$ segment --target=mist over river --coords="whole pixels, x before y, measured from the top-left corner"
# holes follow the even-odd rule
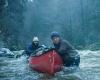
[[[63,73],[63,71],[56,73],[55,77],[53,77],[47,80],[100,80],[100,0],[0,0],[0,80],[45,80],[42,76],[44,75],[31,70],[26,56],[22,56],[18,58],[16,58],[16,56],[22,54],[23,50],[27,47],[27,45],[33,41],[33,37],[37,36],[39,38],[40,44],[40,45],[44,45],[48,47],[52,47],[53,46],[51,38],[51,32],[56,31],[60,34],[61,38],[63,38],[69,42],[73,46],[77,49],[81,57],[80,68],[76,72],[68,74],[65,70]],[[1,52],[1,48],[5,48],[2,50]]]

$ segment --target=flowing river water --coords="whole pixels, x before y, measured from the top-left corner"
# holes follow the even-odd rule
[[[55,75],[55,77],[50,78],[52,79],[46,79],[48,80],[100,80],[100,51],[92,51],[88,50],[84,50],[82,51],[78,51],[81,57],[80,68],[77,72],[73,73],[67,74],[63,72],[60,72]],[[36,72],[31,70],[28,63],[27,58],[24,56],[23,56],[19,58],[14,58],[0,57],[0,80],[46,80],[44,79],[42,79],[41,76],[42,74]],[[22,52],[23,51],[16,51],[15,54],[18,53],[18,54]]]

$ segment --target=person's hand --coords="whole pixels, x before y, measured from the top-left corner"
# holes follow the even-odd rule
[[[38,51],[36,54],[36,56],[42,55],[43,53],[43,51]]]

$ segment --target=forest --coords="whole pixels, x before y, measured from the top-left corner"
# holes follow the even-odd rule
[[[41,44],[44,44],[48,46],[51,46],[50,41],[50,33],[53,31],[58,31],[61,35],[61,36],[67,40],[78,49],[88,49],[95,50],[100,49],[100,0],[0,0],[0,47],[5,47],[10,49],[11,50],[17,50],[24,49],[26,45],[32,41],[32,39],[34,36],[38,36],[40,40]]]

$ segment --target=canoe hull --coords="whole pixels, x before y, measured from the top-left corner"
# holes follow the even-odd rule
[[[50,74],[52,75],[57,72],[61,70],[61,67],[63,63],[62,64],[62,59],[61,58],[57,53],[55,50],[52,50],[48,52],[47,53],[40,56],[30,57],[29,62],[31,68],[39,72]]]

